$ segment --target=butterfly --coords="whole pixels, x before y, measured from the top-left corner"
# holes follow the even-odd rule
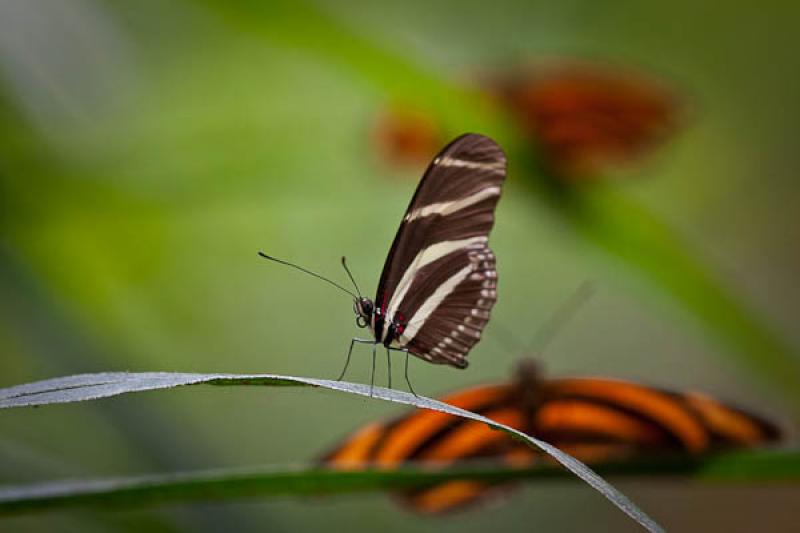
[[[583,178],[606,169],[609,165],[616,165],[638,159],[672,134],[679,125],[679,103],[674,94],[658,81],[642,75],[596,64],[580,63],[563,63],[550,66],[513,72],[488,81],[487,88],[519,123],[522,129],[538,146],[547,166],[561,176],[569,178]]]
[[[740,409],[722,403],[702,393],[670,391],[628,381],[598,377],[572,377],[543,379],[534,361],[526,359],[521,361],[513,378],[508,382],[476,386],[442,397],[440,401],[477,413],[546,441],[589,464],[626,460],[660,454],[681,454],[694,456],[722,449],[755,447],[779,439],[779,430],[772,423]],[[322,464],[335,469],[394,468],[409,462],[443,466],[465,461],[484,460],[522,467],[548,463],[547,456],[484,424],[429,410],[417,410],[393,420],[373,423],[355,432],[321,458]],[[414,511],[427,514],[438,514],[466,507],[510,486],[460,480],[400,492],[397,497]]]
[[[377,345],[385,346],[391,381],[390,350],[406,353],[405,377],[413,393],[408,376],[408,354],[435,364],[444,364],[463,369],[467,367],[466,355],[480,338],[497,298],[496,288],[497,276],[495,257],[488,245],[488,237],[494,223],[494,213],[506,175],[506,158],[501,148],[490,138],[477,134],[465,134],[452,141],[429,164],[411,200],[389,251],[374,300],[363,297],[343,258],[342,262],[356,290],[356,294],[325,278],[298,266],[260,253],[264,257],[294,267],[333,284],[353,297],[357,326],[371,330],[372,338],[352,338],[340,380],[346,372],[355,342],[373,345],[372,383],[374,383],[375,353]]]
[[[408,105],[394,104],[381,111],[375,118],[371,133],[371,143],[379,158],[391,166],[408,168],[423,167],[429,162],[430,156],[436,152],[444,141],[442,127],[431,114]]]

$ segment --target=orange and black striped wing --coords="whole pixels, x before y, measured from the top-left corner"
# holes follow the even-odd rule
[[[689,408],[694,411],[706,427],[715,449],[728,448],[746,448],[764,445],[778,441],[782,436],[780,428],[775,424],[759,416],[744,410],[722,403],[707,395],[699,392],[689,392],[682,394],[682,398]]]
[[[542,384],[543,401],[536,414],[534,429],[536,435],[585,462],[594,463],[669,452],[697,455],[723,448],[750,447],[768,444],[779,438],[779,431],[773,424],[757,416],[724,404],[699,393],[683,394],[626,381],[597,378],[568,378],[548,380]]]
[[[627,162],[643,155],[672,134],[679,124],[679,101],[663,84],[646,76],[595,65],[583,64],[567,65],[543,69],[498,82],[495,87],[503,102],[514,112],[523,125],[536,140],[549,164],[562,173],[579,174],[600,170],[607,165]]]
[[[342,469],[379,468],[395,468],[407,463],[419,463],[442,466],[458,462],[485,459],[501,459],[517,465],[534,459],[535,452],[508,437],[505,433],[492,430],[485,425],[436,411],[418,410],[384,425],[371,424],[356,432],[335,448],[323,456],[322,462],[329,466]],[[487,385],[464,390],[440,399],[446,403],[478,413],[525,432],[529,418],[517,405],[514,387],[510,385]],[[431,514],[443,513],[471,504],[493,492],[493,486],[471,481],[453,481],[424,488],[404,491],[397,495],[400,500],[416,512]]]
[[[621,380],[588,377],[544,380],[528,383],[523,380],[506,384],[481,386],[455,393],[442,399],[446,403],[478,413],[546,441],[584,462],[595,464],[667,453],[697,455],[721,448],[751,447],[771,443],[779,437],[778,429],[766,420],[697,393],[682,394]],[[323,458],[324,463],[336,468],[394,468],[409,462],[442,466],[464,461],[489,460],[517,466],[527,466],[549,458],[502,433],[492,430],[483,424],[434,411],[420,410],[385,424],[371,424],[355,433]],[[399,493],[399,498],[414,511],[429,514],[444,513],[468,506],[492,494],[508,488],[510,484],[494,485],[467,480],[449,482]]]
[[[383,424],[370,424],[352,434],[322,457],[323,463],[340,468],[394,467],[410,461],[425,460],[445,463],[459,460],[464,453],[454,455],[450,452],[474,439],[463,437],[473,425],[466,420],[437,411],[421,409]],[[513,393],[513,387],[506,385],[486,385],[463,390],[440,399],[445,403],[487,416],[498,415],[520,427],[524,426],[524,421],[510,414],[509,400]]]
[[[372,465],[374,451],[384,436],[387,430],[386,425],[379,423],[373,423],[365,426],[350,435],[341,443],[320,458],[321,464],[342,470],[357,470],[366,468]]]
[[[681,397],[670,392],[620,380],[593,378],[567,378],[548,380],[542,383],[542,403],[536,414],[534,425],[535,435],[589,462],[598,462],[646,453],[654,453],[672,450],[697,454],[707,450],[710,443],[709,435],[700,418],[686,406]]]

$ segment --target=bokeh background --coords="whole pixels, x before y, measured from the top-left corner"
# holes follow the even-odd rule
[[[437,85],[459,87],[472,73],[540,58],[564,57],[611,61],[659,76],[681,90],[690,110],[685,128],[646,162],[608,185],[664,222],[704,268],[797,354],[800,310],[797,118],[800,114],[796,2],[603,2],[395,2],[314,1],[309,3],[74,0],[1,0],[0,5],[0,387],[72,373],[111,370],[264,372],[336,377],[355,323],[347,297],[308,277],[257,258],[259,248],[344,281],[338,258],[346,254],[361,287],[375,287],[385,254],[423,166],[392,167],[376,153],[371,137],[376,116],[390,103]],[[532,177],[514,159],[492,238],[500,275],[499,301],[484,340],[472,351],[466,372],[411,361],[416,391],[429,395],[507,376],[518,354],[496,339],[507,328],[525,340],[586,278],[596,282],[596,294],[541,356],[549,374],[599,374],[712,393],[780,421],[792,435],[798,405],[767,378],[754,372],[688,310],[634,267],[589,240],[524,182]],[[4,412],[0,418],[0,483],[256,465],[301,464],[359,425],[399,408],[317,390],[195,389],[116,398],[98,403]],[[217,531],[293,531],[331,527],[368,531],[423,531],[634,530],[635,525],[582,483],[563,481],[529,485],[503,502],[442,519],[425,520],[406,513],[381,494],[170,506],[128,511],[95,510],[8,519],[0,523],[2,531]],[[800,488],[793,486],[717,486],[647,480],[620,483],[622,490],[671,530],[789,531],[797,525]],[[431,113],[447,115],[446,131],[454,136],[474,124],[458,120],[461,103],[432,99]],[[348,379],[369,380],[368,352],[356,351]]]

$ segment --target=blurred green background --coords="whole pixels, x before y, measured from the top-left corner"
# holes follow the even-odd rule
[[[0,5],[0,387],[72,373],[111,370],[266,372],[331,378],[337,375],[355,327],[349,299],[314,280],[256,258],[259,248],[343,280],[338,257],[346,255],[360,284],[373,292],[389,245],[420,172],[390,168],[373,153],[369,135],[376,114],[388,103],[411,92],[417,80],[403,78],[380,53],[447,86],[480,69],[546,56],[606,59],[658,74],[683,90],[692,110],[688,128],[646,164],[612,186],[665,221],[715,275],[793,347],[800,345],[796,323],[800,309],[798,231],[800,78],[796,2],[701,4],[694,2],[419,2],[375,3],[319,1],[310,4],[206,1],[1,0]],[[492,237],[501,281],[493,321],[527,339],[584,279],[596,280],[597,293],[543,355],[549,374],[598,374],[705,391],[780,421],[792,432],[798,414],[775,388],[726,356],[728,348],[624,263],[583,239],[527,188],[513,166]],[[113,399],[92,404],[4,412],[0,418],[0,483],[236,466],[303,463],[360,424],[398,409],[375,402],[309,390],[196,389]],[[634,530],[635,525],[584,485],[560,482],[527,486],[504,502],[443,519],[423,520],[399,509],[384,495],[162,507],[150,510],[74,512],[4,520],[1,531],[231,530],[294,531],[332,526],[367,531],[584,530]],[[701,486],[685,481],[621,483],[622,490],[670,530],[790,531],[798,522],[800,487]],[[491,337],[503,334],[491,324],[465,372],[411,361],[415,389],[426,396],[508,375],[517,356]],[[355,382],[369,379],[368,351],[356,349],[348,378]],[[458,129],[458,108],[438,109]]]

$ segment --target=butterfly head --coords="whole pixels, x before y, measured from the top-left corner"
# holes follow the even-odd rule
[[[358,327],[363,328],[368,326],[371,322],[374,309],[374,305],[373,301],[365,297],[359,297],[354,300],[354,311],[356,314],[356,323]]]

